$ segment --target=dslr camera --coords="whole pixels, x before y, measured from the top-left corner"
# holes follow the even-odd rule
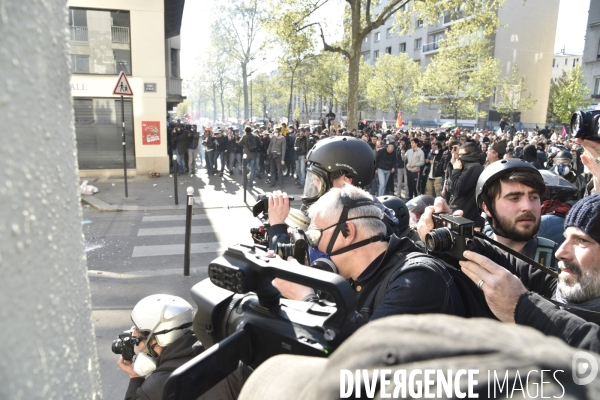
[[[472,249],[474,245],[474,222],[459,216],[454,216],[450,214],[433,214],[434,228],[425,236],[425,246],[428,253],[445,253],[460,261],[466,260],[463,256],[463,252]]]
[[[134,351],[135,347],[139,344],[140,338],[132,336],[134,330],[128,330],[118,335],[118,339],[117,339],[112,342],[111,349],[114,354],[121,354],[124,360],[128,361],[132,360],[135,353]]]
[[[593,111],[578,111],[573,114],[571,118],[570,129],[571,127],[571,135],[575,138],[579,138],[591,140],[600,141],[599,131],[600,125],[600,110]]]

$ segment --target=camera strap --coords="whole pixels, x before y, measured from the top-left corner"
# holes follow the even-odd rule
[[[546,267],[532,259],[517,252],[505,245],[491,238],[480,232],[475,232],[475,236],[492,244],[496,246],[517,258],[555,278],[558,279],[558,273]],[[544,297],[548,301],[561,308],[571,309],[587,313],[600,314],[600,312],[598,311],[583,308],[559,302],[555,300]]]

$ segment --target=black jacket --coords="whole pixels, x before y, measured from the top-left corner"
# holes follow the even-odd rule
[[[478,179],[484,168],[479,162],[479,153],[474,153],[461,156],[461,160],[463,165],[463,169],[453,169],[451,175],[451,190],[452,196],[450,202],[450,206],[453,210],[463,210],[463,217],[475,222],[475,226],[483,227],[483,220],[480,215],[476,202],[475,197],[476,186]]]
[[[228,142],[228,138],[222,134],[221,135],[216,137],[215,139],[216,143],[216,150],[219,152],[224,152],[226,151],[226,147]]]
[[[161,400],[164,386],[168,378],[173,371],[202,352],[204,348],[197,340],[192,331],[187,331],[185,334],[170,345],[166,347],[157,359],[157,368],[150,376],[130,379],[129,385],[125,396],[125,400],[135,400],[139,399],[148,400]]]
[[[306,155],[310,149],[309,144],[309,140],[307,136],[296,136],[295,142],[293,146],[296,154],[296,156]]]
[[[386,147],[384,147],[377,152],[376,157],[376,168],[384,170],[391,170],[392,168],[397,169],[396,156],[395,152],[388,153]]]

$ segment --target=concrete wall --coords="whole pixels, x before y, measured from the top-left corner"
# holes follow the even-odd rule
[[[509,74],[512,67],[515,63],[519,65],[519,73],[526,78],[526,84],[532,96],[538,102],[532,109],[521,114],[521,123],[544,123],[546,119],[553,60],[556,31],[556,23],[558,16],[559,0],[528,0],[524,3],[520,0],[509,0],[499,12],[499,18],[504,24],[508,22],[509,26],[499,29],[497,33],[494,47],[495,57],[499,60],[502,71],[501,77]]]
[[[600,61],[598,56],[600,53],[600,2],[596,1],[591,1],[589,11],[586,31],[584,52],[583,57],[582,70],[584,74],[588,88],[592,91],[596,88],[595,81],[600,78]],[[592,100],[594,104],[598,104],[600,99],[597,98]],[[600,94],[600,89],[599,91],[595,94]]]
[[[133,91],[133,110],[136,164],[136,174],[146,174],[153,172],[169,173],[169,163],[167,149],[166,112],[166,94],[164,22],[164,0],[70,0],[67,6],[107,10],[121,10],[130,12],[131,52],[132,75],[127,77]],[[117,80],[117,75],[74,74],[71,79],[72,87],[79,89],[71,91],[74,97],[116,97],[111,95]],[[142,138],[142,121],[160,121],[161,145],[144,145]],[[156,83],[156,92],[144,92],[144,83]],[[98,175],[101,171],[94,170],[91,175]]]
[[[27,2],[27,7],[21,0],[3,0],[0,10],[0,119],[4,122],[0,130],[3,144],[0,148],[0,262],[3,277],[0,281],[0,342],[4,351],[0,360],[0,399],[97,399],[101,397],[94,329],[91,320],[91,307],[81,223],[82,216],[79,199],[73,116],[69,79],[66,21],[66,0],[49,0],[42,2]]]

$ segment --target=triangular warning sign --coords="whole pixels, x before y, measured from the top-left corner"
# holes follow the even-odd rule
[[[117,83],[113,92],[114,95],[124,95],[133,96],[133,93],[126,76],[124,72],[122,70],[119,75]]]

